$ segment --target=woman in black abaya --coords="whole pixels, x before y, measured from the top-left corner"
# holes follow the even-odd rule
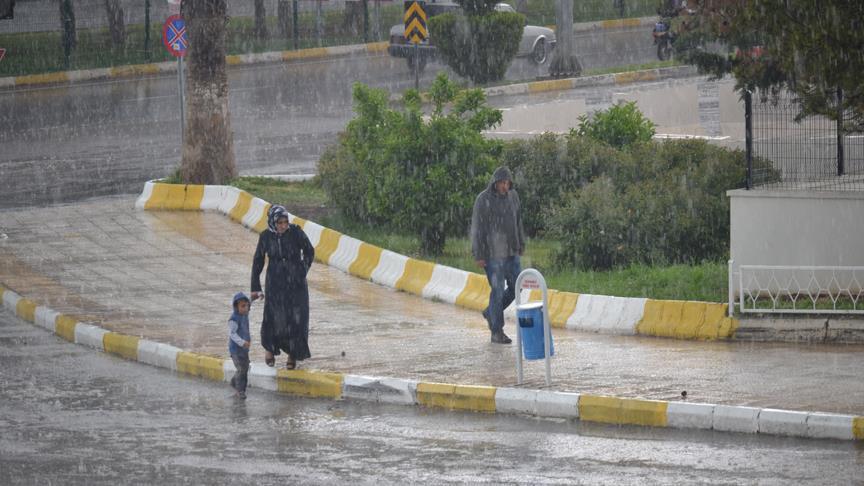
[[[273,205],[268,212],[268,230],[262,231],[253,259],[251,285],[252,300],[266,295],[263,320],[261,327],[261,343],[265,350],[265,361],[268,366],[274,366],[276,357],[283,351],[287,354],[286,368],[294,370],[297,361],[311,357],[308,345],[309,297],[306,276],[314,258],[314,248],[300,226],[289,223],[288,214],[283,206]],[[260,276],[265,264],[266,255],[267,267],[265,282],[265,292],[261,292]]]

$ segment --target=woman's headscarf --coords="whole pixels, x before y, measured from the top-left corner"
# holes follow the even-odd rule
[[[272,232],[277,233],[276,222],[281,218],[288,218],[289,214],[283,206],[279,205],[272,205],[268,212],[268,227]]]

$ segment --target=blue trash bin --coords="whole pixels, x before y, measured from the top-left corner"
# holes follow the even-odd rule
[[[518,331],[520,333],[523,350],[523,355],[526,360],[536,360],[545,358],[543,314],[543,302],[529,302],[531,303],[522,304],[517,307]],[[550,332],[550,356],[554,356],[554,343]]]

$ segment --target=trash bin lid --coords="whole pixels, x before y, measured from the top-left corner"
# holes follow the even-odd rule
[[[531,310],[541,308],[543,307],[543,302],[541,301],[533,301],[535,302],[530,302],[518,305],[516,308],[518,310]]]

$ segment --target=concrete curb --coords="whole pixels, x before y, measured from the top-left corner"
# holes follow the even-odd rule
[[[558,91],[605,85],[622,85],[693,76],[698,75],[696,68],[692,66],[673,66],[668,67],[619,73],[572,78],[554,79],[513,84],[502,86],[484,88],[484,93],[489,97],[508,95],[527,95],[547,92]]]
[[[708,430],[819,439],[864,440],[864,417],[859,416],[682,402],[671,402],[530,389],[420,382],[395,378],[383,378],[318,371],[273,369],[256,363],[251,366],[249,376],[250,386],[280,393],[319,398],[346,399],[477,412],[520,414],[609,424]],[[234,368],[231,360],[181,350],[173,346],[108,331],[61,314],[0,286],[0,297],[4,307],[20,318],[50,331],[67,340],[127,359],[214,381],[229,382]]]
[[[549,313],[552,327],[609,334],[631,334],[685,339],[706,340],[732,338],[738,326],[738,320],[727,316],[727,303],[718,303],[659,300],[570,293],[551,290],[549,294]],[[303,228],[316,250],[316,260],[363,279],[430,299],[434,299],[481,312],[487,306],[490,289],[485,276],[400,255],[366,243],[291,214],[289,219]],[[136,208],[148,210],[216,210],[256,232],[266,230],[266,217],[270,204],[234,187],[167,184],[148,181],[136,203]],[[523,292],[523,301],[538,301],[543,298],[539,290]],[[515,314],[512,305],[507,311],[509,316]]]

